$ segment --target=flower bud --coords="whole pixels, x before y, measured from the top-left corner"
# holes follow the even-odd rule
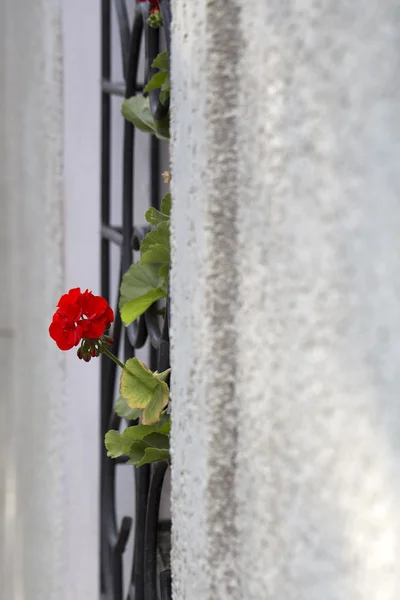
[[[90,349],[90,353],[91,357],[95,357],[96,355],[96,347],[94,346],[93,345]]]
[[[158,28],[162,26],[163,24],[162,18],[161,14],[159,10],[154,10],[149,16],[147,20],[146,21],[149,26],[153,28]]]

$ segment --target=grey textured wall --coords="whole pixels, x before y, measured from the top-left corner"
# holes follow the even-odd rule
[[[173,181],[174,263],[172,281],[173,442],[174,600],[397,600],[400,595],[400,272],[400,7],[394,0],[338,2],[256,2],[240,12],[237,1],[175,0],[173,54]]]
[[[63,290],[62,207],[62,121],[61,14],[60,4],[55,0],[42,0],[38,2],[14,2],[7,0],[1,3],[0,30],[1,47],[0,60],[0,186],[0,272],[1,276],[0,303],[0,403],[1,417],[0,466],[0,599],[64,600],[67,585],[64,577],[67,561],[65,471],[63,460],[65,452],[65,407],[63,394],[64,362],[62,355],[48,336],[47,329],[56,302]]]

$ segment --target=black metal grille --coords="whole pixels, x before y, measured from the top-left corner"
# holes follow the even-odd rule
[[[124,122],[123,145],[123,190],[121,222],[119,227],[111,225],[111,96],[130,97],[143,90],[137,81],[141,41],[146,27],[146,64],[149,72],[151,61],[158,50],[158,30],[149,30],[144,21],[147,9],[146,3],[137,6],[131,23],[124,0],[114,0],[119,29],[125,83],[111,81],[111,20],[112,0],[102,0],[102,128],[101,153],[101,293],[111,303],[114,299],[116,317],[113,332],[114,343],[112,350],[117,355],[122,336],[124,359],[129,358],[150,339],[150,369],[162,371],[169,367],[169,338],[168,334],[169,304],[167,300],[164,325],[161,332],[156,305],[152,307],[145,314],[127,329],[123,330],[117,306],[117,299],[110,298],[111,264],[111,243],[120,247],[120,278],[133,262],[133,250],[138,250],[142,239],[147,231],[147,226],[134,226],[134,128],[129,122]],[[103,356],[101,370],[101,502],[100,510],[101,550],[101,596],[103,600],[122,600],[124,596],[123,587],[123,556],[129,536],[134,535],[134,555],[127,600],[168,600],[171,596],[171,579],[168,565],[160,571],[158,567],[159,509],[162,486],[167,467],[166,462],[143,466],[139,469],[126,465],[124,459],[112,460],[107,458],[104,446],[104,434],[110,429],[119,429],[120,419],[113,409],[117,373],[115,364]],[[115,479],[117,468],[134,469],[135,487],[135,526],[130,517],[124,517],[121,524],[117,524]],[[160,199],[160,157],[158,140],[152,135],[148,161],[150,176],[150,193],[149,204],[158,208]],[[168,530],[170,523],[162,523],[163,528]]]

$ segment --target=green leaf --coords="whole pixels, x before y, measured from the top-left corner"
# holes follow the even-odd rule
[[[143,440],[144,438],[149,436],[154,433],[161,433],[162,435],[166,435],[166,430],[169,429],[165,427],[166,423],[162,424],[159,422],[152,425],[148,425],[140,424],[129,427],[125,429],[122,434],[125,438],[125,439],[129,440],[131,444],[139,440]]]
[[[154,392],[160,385],[160,383],[156,376],[140,361],[136,358],[131,358],[126,362],[125,367],[122,372],[120,384],[121,393],[131,408],[145,409],[148,404],[151,400]]]
[[[143,409],[142,418],[142,424],[127,429],[125,435],[130,436],[129,430],[136,436],[137,436],[141,426],[152,425],[159,422],[162,410],[167,406],[169,398],[169,389],[167,384],[161,379],[159,374],[151,371],[140,361],[136,357],[128,360],[122,373],[120,385],[121,393],[131,408],[139,409]],[[165,377],[165,371],[161,376]]]
[[[135,465],[139,462],[144,458],[146,449],[147,447],[145,443],[141,441],[137,441],[132,444],[130,449],[129,451],[129,455],[130,459],[127,464],[135,464]]]
[[[152,428],[156,431],[162,434],[169,435],[170,431],[171,423],[169,414],[165,412],[163,412],[160,417],[158,423],[148,426],[146,427],[150,427]]]
[[[121,284],[119,306],[123,323],[127,326],[143,313],[157,300],[166,296],[167,292],[164,280],[159,278],[159,271],[160,265],[154,264],[143,264],[140,262],[132,265],[124,275]]]
[[[155,121],[151,113],[148,98],[143,96],[133,96],[122,103],[121,112],[125,119],[134,124],[139,129],[143,131],[153,133],[156,129]]]
[[[167,378],[171,371],[171,368],[168,369],[160,373],[156,372],[157,378],[162,381],[166,381]]]
[[[164,52],[159,53],[157,57],[153,60],[152,66],[153,68],[157,68],[161,70],[167,71],[169,67],[168,55],[167,51],[162,51]]]
[[[164,89],[163,86],[168,78],[168,82],[169,81],[168,74],[166,71],[160,71],[153,75],[152,77],[147,84],[144,89],[144,92],[147,93],[152,90],[162,88],[160,89]]]
[[[155,133],[157,137],[161,140],[165,141],[169,141],[170,139],[169,120],[168,116],[165,120],[159,121],[154,121],[155,125]]]
[[[160,422],[155,425],[153,425],[153,427],[158,426],[158,430],[160,433],[168,435],[170,431],[171,424],[169,415],[165,413],[163,413],[160,418]]]
[[[166,76],[162,85],[161,88],[162,91],[170,92],[170,84],[169,73],[166,73]]]
[[[161,282],[162,280],[162,286],[166,289],[168,289],[169,273],[169,266],[170,265],[166,264],[162,266],[161,266],[159,270],[159,276]]]
[[[158,263],[159,265],[165,263],[169,264],[170,260],[170,239],[169,221],[165,221],[159,223],[156,229],[149,232],[142,241],[141,248],[141,262],[145,264],[150,263]]]
[[[154,263],[159,264],[166,263],[168,264],[170,260],[170,253],[169,249],[164,246],[160,244],[153,244],[142,256],[142,263],[146,264],[150,263]]]
[[[153,433],[157,433],[164,427],[159,424],[155,426],[147,426],[142,424],[126,428],[121,434],[120,432],[113,430],[111,430],[106,433],[105,440],[105,444],[108,451],[108,457],[116,458],[125,454],[130,454],[133,444],[137,444],[138,442],[143,443],[143,449],[149,445],[142,442],[143,438],[148,437]]]
[[[136,420],[142,416],[142,410],[138,409],[131,409],[128,405],[125,399],[121,395],[117,400],[114,409],[117,415],[128,420]]]
[[[170,92],[162,90],[161,90],[159,98],[162,105],[163,104],[165,106],[170,96]]]
[[[142,418],[142,423],[150,425],[159,421],[162,410],[167,406],[169,398],[169,390],[168,386],[163,380],[158,383],[160,384],[154,391],[150,400],[145,408],[144,407]]]
[[[139,130],[149,133],[154,133],[159,140],[169,141],[170,137],[169,128],[169,117],[161,121],[154,119],[151,113],[148,97],[140,96],[133,96],[122,103],[121,112],[125,119],[134,124]]]
[[[143,438],[143,442],[149,446],[154,448],[161,449],[169,449],[169,437],[170,436],[155,432],[148,435]]]
[[[156,229],[150,231],[144,238],[141,244],[141,251],[144,252],[148,251],[151,247],[153,245],[159,244],[169,249],[170,245],[170,220],[169,219],[162,221],[157,225]]]
[[[153,463],[154,462],[165,461],[170,462],[170,455],[169,450],[163,450],[155,448],[146,448],[145,453],[142,459],[137,463],[137,467],[141,467],[145,464]]]
[[[168,220],[169,217],[156,209],[152,207],[153,208],[149,208],[145,214],[146,221],[152,225],[156,226],[157,225],[161,222]]]
[[[146,294],[151,290],[157,288],[159,283],[158,276],[158,272],[157,268],[148,265],[144,265],[139,262],[132,265],[125,274],[122,281],[121,290],[121,294],[127,297],[126,302],[128,302],[136,297],[144,296]],[[120,298],[120,304],[125,304]]]
[[[163,198],[161,202],[160,210],[165,216],[170,217],[171,212],[171,208],[172,202],[171,193],[167,193]]]
[[[130,459],[127,464],[134,464],[138,467],[148,463],[164,460],[168,461],[170,460],[169,447],[169,437],[166,435],[162,435],[154,432],[142,440],[138,440],[132,443],[129,453]]]
[[[166,77],[162,85],[161,84],[161,89],[159,98],[161,103],[164,105],[166,104],[170,96],[170,82],[169,75],[170,74],[166,73]]]
[[[121,456],[128,453],[130,449],[132,442],[130,439],[125,436],[121,435],[118,431],[111,430],[106,433],[105,438],[105,444],[107,451],[107,456],[114,458]]]
[[[122,433],[112,430],[107,432],[105,438],[105,444],[108,451],[108,456],[115,458],[129,453],[131,459],[130,464],[135,463],[142,458],[147,447],[152,447],[160,449],[169,449],[170,420],[169,415],[163,414],[158,422],[152,425],[148,425],[140,424],[126,428]]]

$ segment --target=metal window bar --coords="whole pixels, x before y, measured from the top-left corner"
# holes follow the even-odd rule
[[[100,587],[102,600],[123,600],[123,556],[129,536],[134,534],[134,555],[127,600],[171,600],[171,574],[168,567],[158,572],[159,505],[167,464],[162,462],[137,468],[126,465],[124,460],[107,459],[104,441],[106,430],[119,428],[120,420],[113,407],[117,369],[114,363],[102,355],[101,360],[101,421],[100,442],[101,464],[100,501]],[[151,75],[151,63],[158,51],[158,30],[150,29],[145,22],[148,9],[147,2],[136,6],[133,22],[129,22],[125,0],[114,0],[119,29],[124,78],[123,83],[111,79],[111,0],[102,0],[102,34],[101,60],[102,66],[101,107],[101,294],[111,303],[110,288],[111,269],[110,252],[111,244],[117,245],[121,252],[119,280],[133,262],[133,249],[137,250],[148,228],[142,224],[136,226],[133,219],[134,195],[134,128],[129,122],[124,122],[123,147],[123,191],[121,224],[118,228],[110,223],[111,203],[111,96],[130,97],[143,90],[137,82],[137,74],[142,36],[145,34],[147,73]],[[112,334],[114,339],[112,350],[116,355],[123,335],[124,359],[134,356],[135,349],[143,346],[149,337],[151,343],[150,368],[162,371],[169,367],[169,337],[168,333],[169,303],[167,299],[164,324],[160,332],[156,307],[152,306],[145,314],[127,329],[123,329],[115,298],[115,321]],[[119,526],[116,519],[116,496],[115,481],[117,468],[133,468],[135,481],[135,524],[133,532],[131,517],[124,517]],[[150,205],[159,208],[160,192],[159,185],[160,165],[158,140],[152,135],[149,158],[150,182]],[[161,0],[160,7],[164,20],[168,48],[169,46],[170,0]],[[150,98],[153,113],[159,116],[164,110],[157,96]]]

